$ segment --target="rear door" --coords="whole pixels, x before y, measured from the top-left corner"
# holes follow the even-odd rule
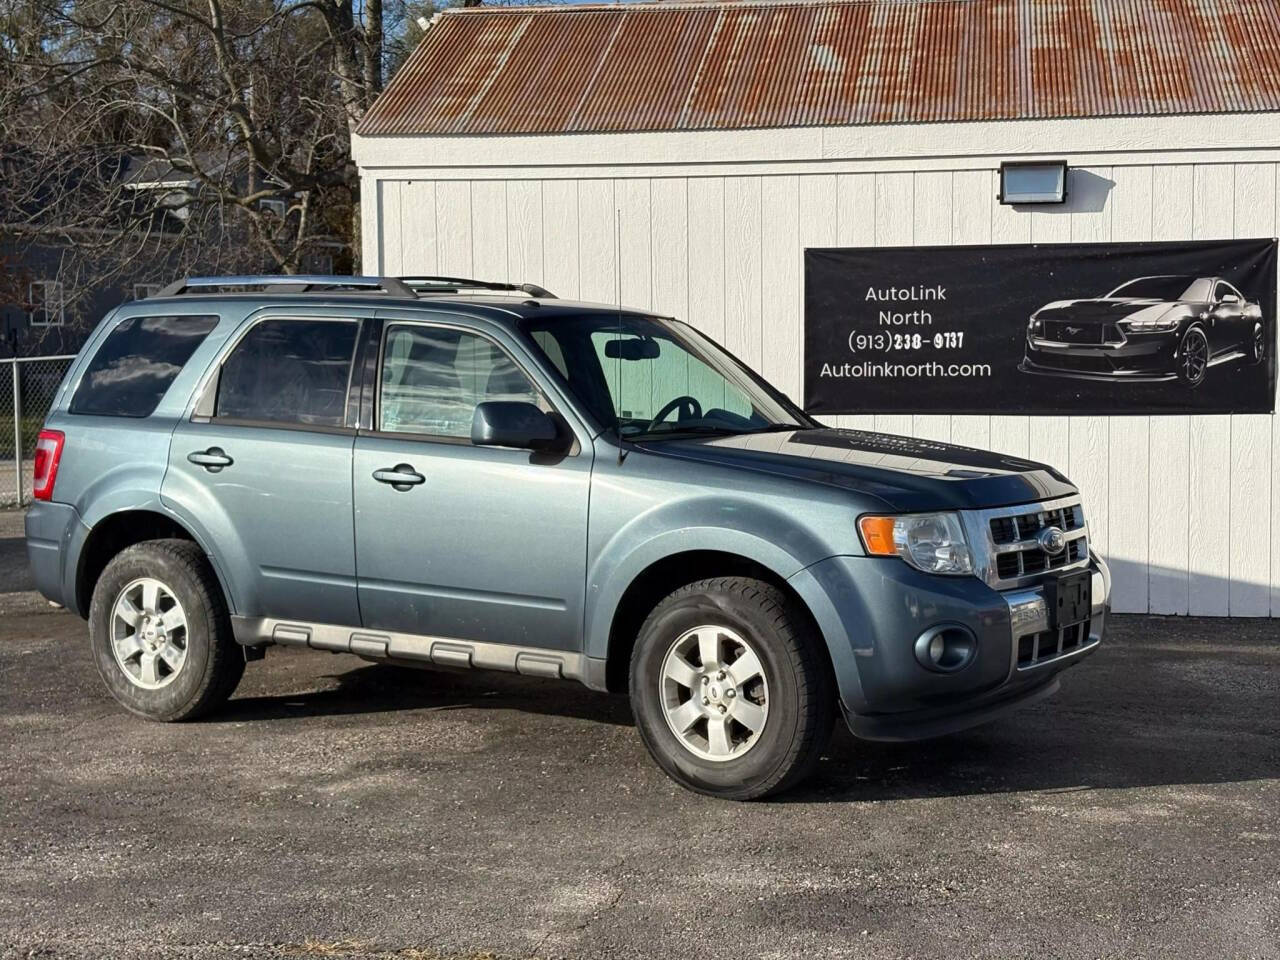
[[[361,320],[342,316],[258,316],[250,318],[222,354],[193,415],[181,422],[173,435],[162,497],[200,526],[233,589],[237,614],[353,626],[359,625],[352,520],[351,474],[355,408],[347,421],[351,374]]]
[[[485,400],[524,400],[552,410],[546,396],[508,348],[494,336],[460,324],[385,320],[375,372],[369,379],[374,388],[373,428],[357,437],[354,460],[354,494],[360,604],[365,628],[448,638],[577,651],[581,643],[591,446],[578,441],[571,453],[555,456],[514,449],[472,446],[469,435],[475,404]],[[398,470],[408,482],[392,483]]]

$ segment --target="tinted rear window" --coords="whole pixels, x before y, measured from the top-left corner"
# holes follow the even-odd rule
[[[260,322],[248,332],[224,362],[220,376],[215,416],[222,418],[336,427],[344,423],[348,385],[359,324],[353,321],[274,319]]]
[[[90,363],[71,401],[70,413],[77,414],[130,417],[146,417],[152,414],[173,381],[197,348],[218,323],[218,316],[162,316],[158,317],[131,317],[122,321],[108,334]]]

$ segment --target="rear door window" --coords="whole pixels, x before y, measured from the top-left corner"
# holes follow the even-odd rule
[[[359,326],[356,321],[335,320],[269,319],[258,323],[243,337],[224,362],[220,373],[214,417],[220,418],[311,426],[343,427],[353,358]]]
[[[105,338],[86,370],[73,396],[69,409],[72,414],[130,417],[150,417],[174,380],[197,348],[218,323],[218,316],[134,316],[121,321]]]

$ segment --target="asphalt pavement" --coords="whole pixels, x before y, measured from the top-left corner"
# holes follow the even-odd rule
[[[0,517],[0,957],[572,957],[577,958],[1280,957],[1280,623],[1120,617],[1104,650],[1066,674],[1056,697],[979,729],[924,744],[862,744],[840,729],[812,781],[776,802],[735,804],[694,796],[675,786],[646,758],[624,699],[593,694],[576,685],[503,675],[403,669],[317,652],[277,649],[249,667],[237,695],[220,715],[200,723],[159,726],[128,716],[109,699],[89,658],[84,622],[29,593],[18,520]]]

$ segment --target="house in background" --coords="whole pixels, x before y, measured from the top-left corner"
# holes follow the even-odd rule
[[[78,250],[73,257],[70,242],[23,243],[0,232],[0,356],[75,353],[103,314],[123,301],[145,299],[179,276],[252,272],[277,273],[265,263],[225,259],[240,252],[238,243],[210,243],[193,257],[191,249],[184,249],[194,196],[201,190],[201,180],[165,159],[127,156],[113,160],[105,176],[100,162],[95,169],[85,168],[84,179],[93,178],[92,189],[101,190],[104,181],[109,185],[111,202],[118,206],[121,225],[138,220],[139,211],[146,217],[150,240],[143,255],[111,261],[108,252],[99,271]],[[301,264],[301,272],[333,273],[336,261],[349,261],[349,245],[338,237],[319,239]],[[224,160],[202,155],[197,161],[203,170],[235,179],[246,176],[229,168]],[[259,207],[286,221],[289,215],[285,199],[259,200]],[[38,196],[27,202],[38,218],[47,206]],[[16,150],[0,158],[0,174],[7,163],[20,162]],[[75,187],[64,174],[59,187],[64,191]]]
[[[79,230],[76,242],[96,242],[99,238],[89,233],[92,228],[108,241],[113,227],[88,228],[72,222],[66,236],[32,239],[0,233],[0,356],[45,355],[75,352],[96,322],[107,310],[124,300],[142,298],[159,289],[165,257],[163,252],[185,226],[176,201],[177,192],[188,188],[188,177],[180,179],[168,164],[169,176],[157,176],[152,162],[133,156],[86,160],[83,166],[63,170],[45,186],[10,204],[16,207],[5,219],[38,223],[54,209],[61,218],[58,202],[81,186],[96,195],[86,201],[94,212],[110,204],[118,206],[120,227],[136,217],[139,206],[148,211],[152,250],[132,263],[112,264],[110,251],[101,256],[102,273],[96,271],[97,262],[75,247],[69,233]],[[9,151],[0,168],[22,162],[21,151]],[[110,282],[93,282],[94,276],[110,275]]]

